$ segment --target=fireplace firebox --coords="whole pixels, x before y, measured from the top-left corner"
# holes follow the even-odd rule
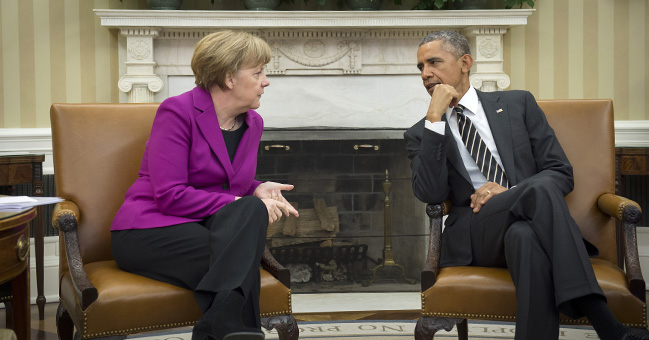
[[[277,260],[291,270],[292,289],[296,292],[387,291],[416,291],[420,288],[414,284],[418,279],[426,253],[427,230],[423,204],[413,196],[411,188],[410,162],[407,158],[403,139],[372,139],[308,140],[264,140],[260,146],[257,179],[294,184],[294,190],[284,193],[285,198],[294,204],[300,212],[300,218],[285,217],[269,227],[267,245]],[[387,266],[385,260],[399,264]],[[386,235],[386,226],[392,230]],[[386,256],[386,243],[390,249]],[[360,134],[349,131],[352,136]]]

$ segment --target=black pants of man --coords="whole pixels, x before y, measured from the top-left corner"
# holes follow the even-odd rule
[[[112,232],[112,249],[114,258],[120,268],[126,271],[189,289],[194,290],[197,303],[203,312],[207,310],[218,292],[240,289],[244,295],[245,303],[242,317],[245,327],[261,328],[259,306],[260,281],[259,268],[264,249],[268,223],[268,214],[264,203],[256,197],[246,196],[225,206],[213,215],[202,222],[188,223],[158,228],[125,230]]]
[[[471,234],[473,258],[471,265],[490,267],[507,267],[511,275],[516,288],[517,307],[515,340],[546,340],[558,338],[559,326],[558,315],[559,311],[571,317],[580,317],[584,315],[570,302],[575,298],[592,294],[604,295],[595,277],[581,232],[571,216],[563,196],[555,186],[545,181],[529,181],[491,198],[471,220]]]

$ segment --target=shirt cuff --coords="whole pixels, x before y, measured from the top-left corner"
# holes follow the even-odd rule
[[[445,124],[447,124],[443,121],[433,122],[435,123],[428,121],[430,120],[425,120],[425,127],[430,130],[439,134],[444,135],[445,133]]]

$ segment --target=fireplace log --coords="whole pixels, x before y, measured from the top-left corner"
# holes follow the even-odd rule
[[[288,215],[290,216],[287,216],[283,226],[282,232],[284,235],[291,236],[295,236],[297,225],[297,217],[293,215]],[[296,209],[298,209],[298,203],[296,202],[291,202],[291,205]]]
[[[323,198],[317,198],[313,199],[314,209],[319,220],[321,224],[321,228],[327,231],[332,231],[336,228],[332,218],[329,213],[327,208],[326,203]]]
[[[284,216],[279,220],[268,227],[267,238],[270,240],[269,247],[276,247],[329,240],[335,238],[340,229],[337,207],[324,207],[326,212],[332,226],[330,231],[323,229],[320,217],[316,209],[298,209],[300,218],[288,217]],[[289,225],[294,222],[294,226]]]

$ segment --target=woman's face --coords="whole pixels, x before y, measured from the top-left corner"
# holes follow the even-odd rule
[[[232,93],[235,97],[242,107],[246,107],[249,109],[257,109],[260,105],[260,99],[265,87],[269,86],[269,81],[265,73],[265,65],[261,65],[256,67],[244,68],[237,71],[232,77],[233,83]]]

